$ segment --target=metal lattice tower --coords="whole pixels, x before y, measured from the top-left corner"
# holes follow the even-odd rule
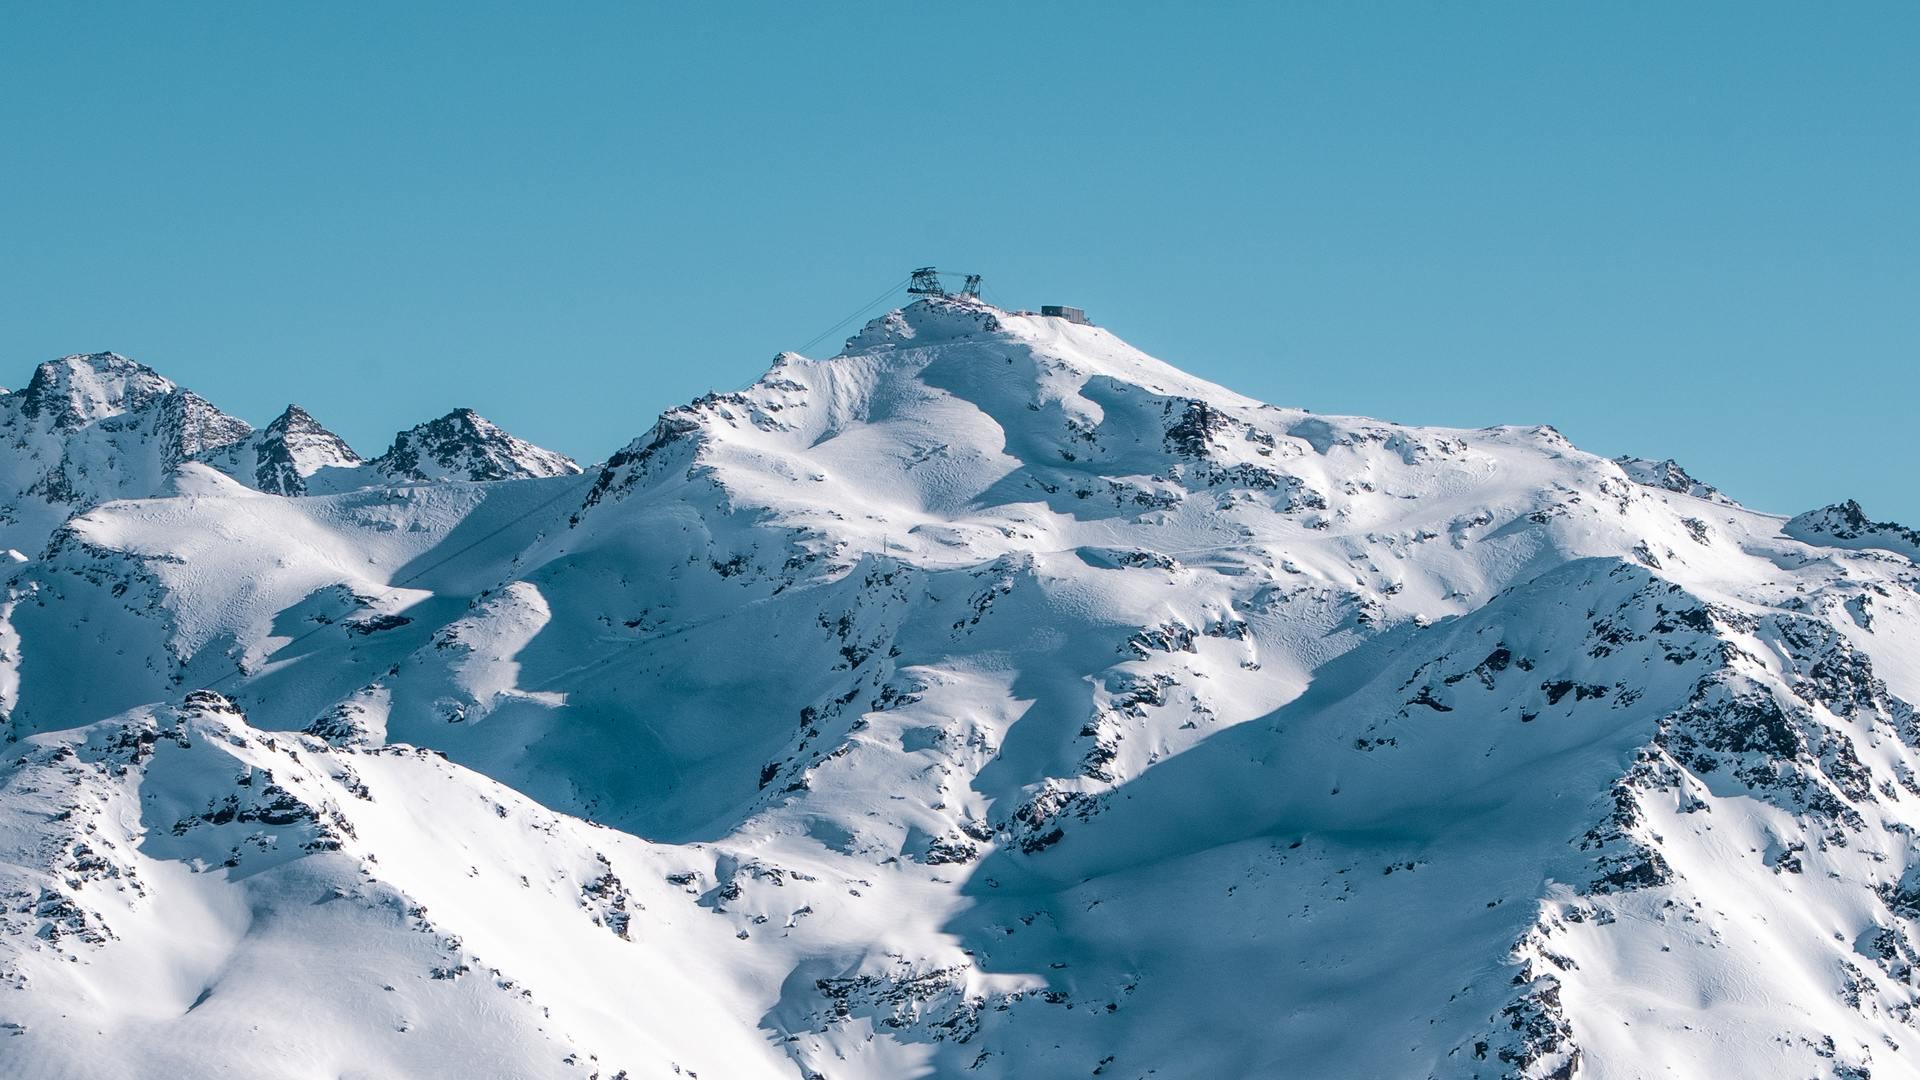
[[[979,299],[982,286],[982,274],[967,274],[960,295],[966,298]]]
[[[922,267],[912,271],[907,291],[909,295],[933,297],[944,297],[948,295],[941,283],[939,273],[935,267]]]

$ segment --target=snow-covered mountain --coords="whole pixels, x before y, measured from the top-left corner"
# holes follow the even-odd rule
[[[188,459],[249,436],[251,427],[140,364],[113,353],[70,356],[40,365],[23,392],[0,394],[0,435],[7,451],[0,459],[0,546],[34,553],[54,527],[74,512],[111,500],[159,495],[172,472]]]
[[[259,432],[202,457],[207,464],[246,485],[267,493],[285,495],[335,494],[372,487],[446,480],[481,481],[574,475],[582,471],[571,459],[517,438],[468,408],[459,410],[399,433],[388,451],[371,461],[363,460],[346,442],[297,405],[289,405],[283,414]]]
[[[11,569],[0,625],[0,700],[12,738],[0,779],[0,1053],[25,1076],[684,1076],[1891,1077],[1920,1075],[1920,847],[1920,571],[1910,532],[1843,505],[1791,520],[1742,508],[1673,465],[1584,454],[1549,427],[1436,430],[1271,407],[1185,374],[1088,325],[936,299],[879,318],[824,361],[786,354],[749,390],[693,401],[584,475],[462,413],[412,431],[370,463],[293,411],[265,430],[158,421],[172,384],[140,378],[66,395],[78,416],[114,417],[120,451]],[[88,445],[13,402],[0,397],[19,449],[8,484]]]
[[[23,392],[0,392],[0,434],[7,451],[0,459],[0,547],[34,555],[70,516],[110,501],[172,495],[182,465],[199,461],[258,491],[281,495],[337,493],[392,484],[445,480],[491,480],[566,475],[580,472],[570,459],[517,438],[466,408],[400,433],[387,453],[367,463],[344,441],[295,404],[260,431],[136,361],[112,352],[69,356],[40,365]]]
[[[325,486],[341,489],[355,488],[362,459],[340,436],[336,435],[298,405],[292,404],[263,430],[221,448],[205,457],[207,463],[245,484],[266,493],[292,496],[308,494],[317,476],[323,473],[337,482]]]
[[[572,475],[582,472],[573,460],[516,438],[469,409],[463,408],[399,434],[391,448],[371,464],[380,472],[397,479],[431,480],[448,479],[479,481]]]
[[[1798,515],[1788,522],[1784,531],[1789,535],[1816,545],[1887,551],[1920,561],[1920,532],[1895,523],[1871,521],[1857,501],[1847,501]]]

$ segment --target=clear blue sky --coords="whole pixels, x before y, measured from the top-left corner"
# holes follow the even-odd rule
[[[1147,351],[1266,401],[1429,424],[1551,423],[1596,452],[1671,456],[1753,506],[1787,513],[1853,495],[1873,514],[1920,524],[1914,457],[1920,308],[1920,5],[1761,3],[886,4],[11,4],[0,21],[0,383],[19,386],[39,360],[109,348],[141,359],[257,424],[296,400],[369,452],[417,420],[468,404],[527,437],[590,461],[641,433],[664,406],[746,382],[915,265],[982,271],[1002,304],[1076,303]]]

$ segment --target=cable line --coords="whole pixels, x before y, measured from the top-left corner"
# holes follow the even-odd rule
[[[894,294],[906,286],[910,278],[901,278],[893,283],[882,293],[862,306],[851,314],[820,333],[794,351],[802,354],[849,324],[858,320],[880,304],[892,298]]]

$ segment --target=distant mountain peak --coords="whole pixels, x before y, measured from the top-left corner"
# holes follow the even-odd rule
[[[289,403],[279,416],[274,419],[264,430],[270,432],[325,430],[311,413],[294,403]]]
[[[185,465],[205,466],[257,491],[286,496],[338,494],[404,480],[485,480],[568,475],[580,471],[570,459],[514,437],[467,408],[402,433],[376,469],[304,408],[292,404],[260,431],[140,362],[117,352],[75,353],[40,364],[22,391],[0,393],[0,438],[10,449],[0,460],[0,550],[40,551],[63,522],[108,501],[151,498],[178,492],[178,471]]]
[[[147,366],[115,352],[70,355],[39,365],[22,395],[21,412],[30,418],[50,417],[54,427],[66,430],[103,418],[137,410],[178,389],[175,384]]]
[[[325,427],[309,413],[296,404],[290,405],[262,431],[256,453],[255,473],[256,485],[263,492],[286,495],[306,494],[308,478],[323,468],[353,468],[363,461],[346,441]]]
[[[1801,514],[1789,520],[1783,530],[1789,537],[1822,546],[1890,551],[1920,562],[1920,531],[1897,523],[1872,521],[1857,501],[1850,499]]]
[[[444,479],[481,481],[558,476],[580,473],[580,467],[568,457],[545,449],[510,434],[470,408],[458,408],[441,417],[400,432],[391,448],[369,464],[390,477],[406,480],[433,480]]]
[[[189,460],[247,438],[252,427],[136,361],[113,352],[68,355],[39,365],[24,391],[0,396],[0,436],[9,451],[0,461],[0,546],[38,552],[56,527],[75,514],[108,500],[151,497],[164,491],[174,470]]]
[[[344,459],[340,464],[358,464],[361,459],[342,438],[327,428],[309,412],[297,404],[288,404],[280,415],[262,429],[263,436],[272,439],[284,440],[308,437],[319,439],[336,448]]]

